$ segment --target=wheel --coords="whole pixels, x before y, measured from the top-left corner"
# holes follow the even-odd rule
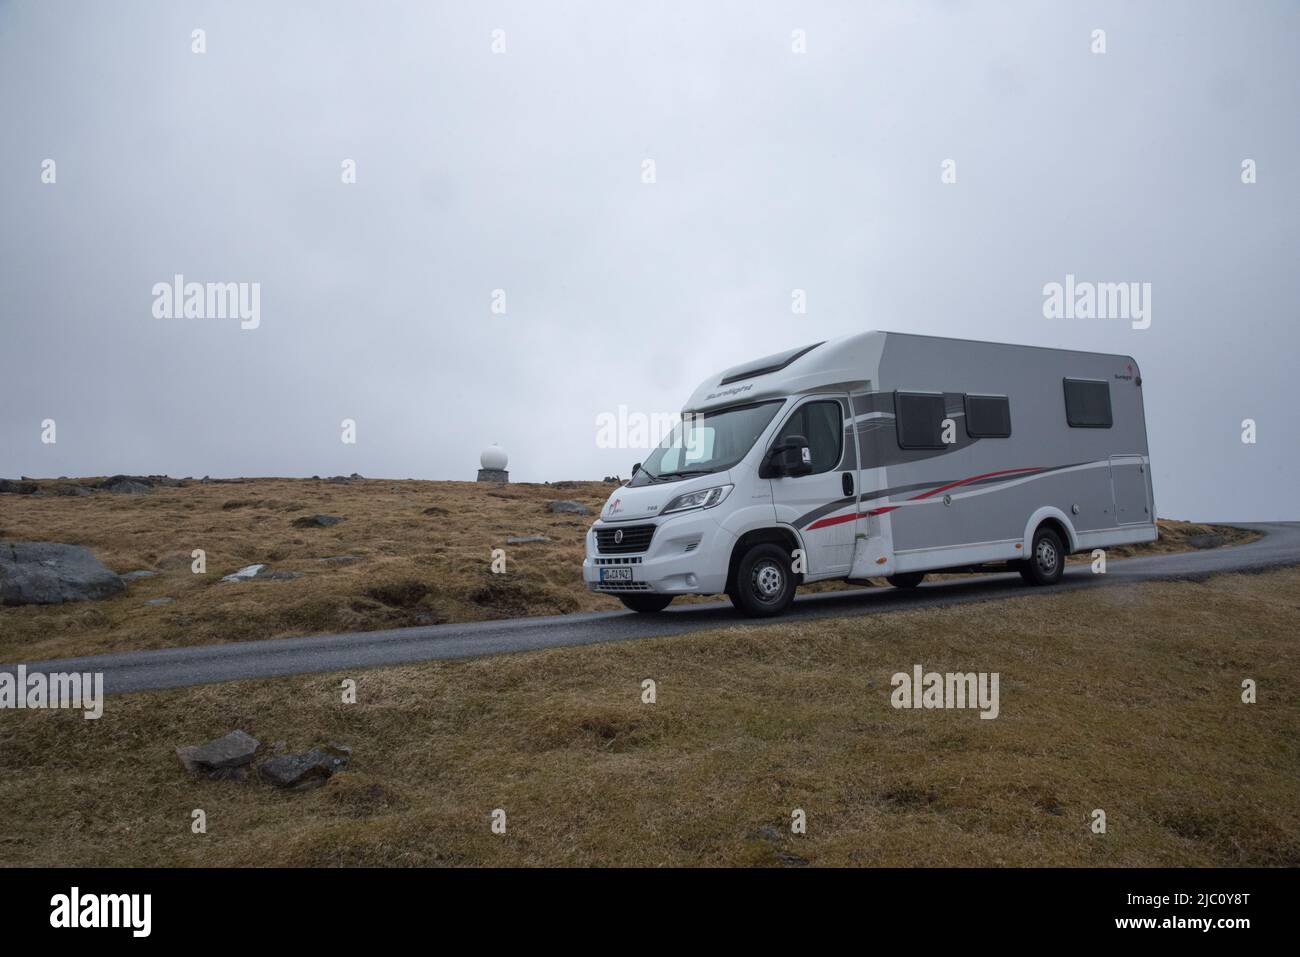
[[[917,587],[924,579],[926,573],[920,572],[910,572],[908,573],[900,573],[887,577],[888,583],[896,588],[905,589],[911,589]]]
[[[729,595],[733,603],[739,610],[752,617],[767,617],[777,615],[785,611],[793,601],[796,587],[796,580],[791,568],[790,558],[784,549],[774,543],[753,545],[740,560],[736,573],[735,585]]]
[[[1031,585],[1042,586],[1055,584],[1060,581],[1064,570],[1065,550],[1059,534],[1049,527],[1041,526],[1035,531],[1029,556],[1020,563],[1019,570],[1022,578]]]
[[[674,596],[650,593],[636,594],[619,595],[619,600],[630,610],[641,613],[654,613],[664,610],[672,601]]]

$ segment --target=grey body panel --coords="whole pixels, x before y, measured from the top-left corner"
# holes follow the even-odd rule
[[[871,395],[854,396],[854,408],[880,414],[857,422],[864,470],[864,496],[872,493],[866,478],[874,473],[878,490],[911,485],[931,490],[950,485],[951,505],[942,504],[942,492],[891,494],[888,501],[926,500],[924,507],[900,507],[890,513],[894,551],[1019,540],[1033,511],[1048,505],[1065,513],[1078,533],[1153,522],[1143,401],[1138,367],[1131,357],[887,333]],[[942,450],[902,450],[898,446],[893,415],[893,391],[944,392],[947,414],[955,421],[957,442]],[[1110,428],[1071,428],[1065,416],[1064,378],[1101,380],[1109,384],[1113,423]],[[1011,408],[1011,436],[1004,438],[969,438],[966,428],[962,393],[1006,395]],[[1123,512],[1117,517],[1111,457],[1120,457]],[[963,495],[982,486],[982,495]]]

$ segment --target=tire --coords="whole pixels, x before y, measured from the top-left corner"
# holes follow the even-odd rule
[[[640,613],[656,613],[665,609],[672,601],[674,596],[650,593],[642,594],[618,595],[619,599],[628,609]]]
[[[1056,531],[1046,526],[1040,526],[1034,533],[1029,557],[1023,560],[1019,566],[1019,572],[1026,583],[1036,586],[1055,585],[1063,576],[1066,552],[1060,537]]]
[[[925,573],[921,572],[911,572],[907,573],[900,573],[887,577],[887,582],[892,586],[902,589],[911,589],[916,587],[922,582],[925,577]]]
[[[791,565],[790,557],[782,547],[771,543],[754,545],[745,553],[737,566],[735,584],[728,594],[737,609],[752,617],[770,617],[783,613],[793,601],[797,584]]]

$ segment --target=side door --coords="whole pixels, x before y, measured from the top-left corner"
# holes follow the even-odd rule
[[[1110,469],[1115,510],[1116,524],[1134,524],[1151,522],[1146,467],[1141,456],[1110,456]]]
[[[771,486],[777,520],[797,528],[802,538],[806,554],[806,578],[846,576],[852,564],[857,524],[858,457],[854,432],[846,423],[851,423],[847,396],[810,396],[791,409],[769,447],[776,445],[789,436],[802,435],[808,440],[812,471],[809,475],[774,477]]]

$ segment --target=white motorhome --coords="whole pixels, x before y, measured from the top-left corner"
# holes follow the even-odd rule
[[[899,588],[916,587],[927,572],[1017,569],[1031,585],[1059,582],[1067,553],[1157,539],[1140,373],[1132,357],[884,332],[869,332],[787,351],[729,369],[703,382],[684,406],[682,423],[611,496],[587,536],[584,578],[591,590],[615,595],[636,612],[660,612],[676,595],[726,593],[738,609],[755,616],[777,615],[792,603],[797,585],[825,580],[884,578]]]

